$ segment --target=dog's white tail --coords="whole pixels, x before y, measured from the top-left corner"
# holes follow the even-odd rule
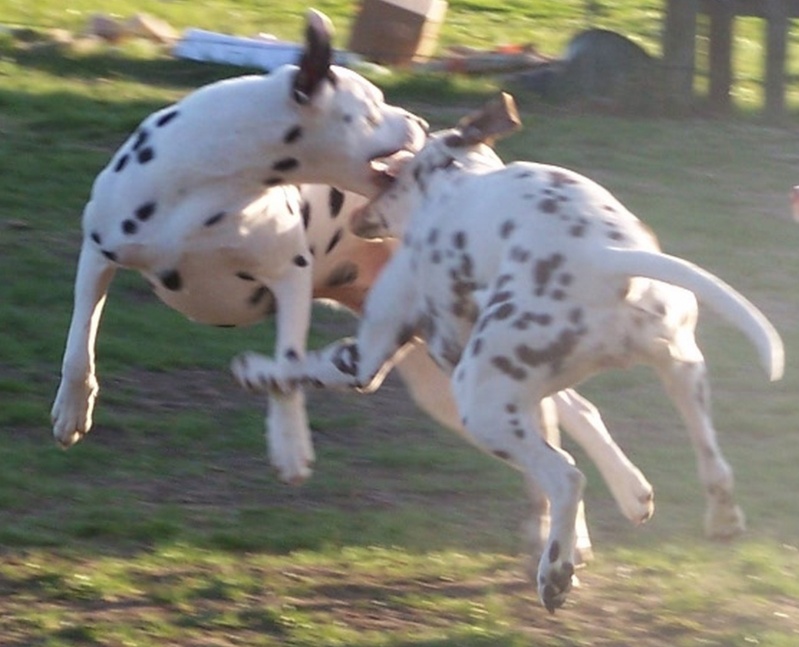
[[[705,303],[743,332],[755,346],[764,369],[772,381],[781,379],[784,369],[784,349],[780,335],[764,314],[736,290],[715,275],[686,260],[658,252],[613,248],[605,248],[599,260],[603,271],[632,277],[636,276],[664,282],[686,289],[694,293],[700,301]]]

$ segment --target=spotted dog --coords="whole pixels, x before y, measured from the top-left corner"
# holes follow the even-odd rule
[[[423,143],[427,125],[405,110],[386,104],[379,89],[352,71],[331,65],[331,26],[325,15],[312,11],[308,15],[305,47],[300,63],[279,68],[270,74],[245,76],[208,85],[146,118],[98,175],[83,214],[83,239],[76,276],[74,308],[63,360],[61,381],[52,410],[54,437],[66,448],[89,432],[98,386],[95,369],[95,342],[107,291],[117,268],[136,269],[149,280],[158,296],[168,305],[199,322],[223,326],[252,324],[275,311],[277,328],[276,353],[287,363],[304,356],[312,293],[311,256],[303,230],[303,205],[296,183],[325,183],[369,196],[377,190],[384,172],[375,162],[404,149],[416,149]],[[268,415],[270,457],[284,479],[294,481],[308,476],[313,454],[300,390],[275,398]]]
[[[738,517],[740,512],[734,502],[732,470],[720,452],[711,419],[705,362],[693,336],[698,314],[697,296],[742,330],[754,345],[770,379],[781,378],[784,358],[781,338],[762,313],[719,278],[689,262],[663,253],[653,233],[605,189],[573,171],[545,164],[517,162],[498,168],[483,142],[494,134],[489,110],[431,137],[423,149],[400,165],[395,183],[353,218],[356,234],[397,237],[403,242],[369,292],[356,339],[344,339],[289,365],[250,352],[235,359],[231,368],[240,382],[254,388],[288,389],[299,383],[370,390],[377,388],[392,362],[421,337],[435,361],[452,376],[452,391],[462,425],[474,444],[522,471],[526,479],[545,492],[551,507],[551,528],[538,560],[537,585],[540,599],[550,612],[562,605],[572,584],[576,516],[585,478],[568,457],[542,439],[539,420],[541,399],[605,369],[643,363],[653,366],[684,419],[696,449],[699,471],[712,518]]]

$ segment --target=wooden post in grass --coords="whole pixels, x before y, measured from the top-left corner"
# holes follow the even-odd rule
[[[785,106],[785,65],[787,41],[788,19],[788,4],[786,0],[766,0],[766,42],[765,79],[765,113],[769,120],[779,120],[784,116]]]
[[[693,88],[695,64],[695,46],[698,0],[667,0],[663,40],[664,84],[666,104],[675,112],[686,112],[693,102]]]
[[[710,3],[706,3],[706,7],[709,18],[709,100],[712,111],[719,113],[726,113],[730,110],[731,102],[731,90],[733,78],[732,67],[732,33],[735,14],[735,0],[718,0]]]

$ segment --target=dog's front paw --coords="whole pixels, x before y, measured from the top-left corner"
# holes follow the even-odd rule
[[[315,457],[310,430],[304,403],[304,394],[300,389],[288,394],[273,394],[270,399],[269,411],[267,423],[267,433],[270,461],[277,471],[280,480],[292,484],[300,484],[311,475]]]
[[[561,555],[560,545],[557,540],[552,540],[548,548],[542,556],[539,564],[538,577],[538,592],[541,602],[549,612],[553,613],[564,604],[568,593],[573,586],[574,566],[570,556]]]
[[[632,468],[619,483],[612,482],[611,487],[614,497],[623,513],[633,524],[639,525],[649,520],[654,513],[654,492],[652,486],[637,468]]]
[[[259,353],[251,352],[244,352],[233,358],[231,362],[231,370],[236,381],[244,388],[252,392],[266,392],[280,394],[288,394],[296,388],[297,384],[285,372],[286,365]]]
[[[65,449],[72,446],[88,433],[92,426],[92,413],[99,388],[95,375],[89,375],[79,381],[62,379],[51,412],[54,439]]]

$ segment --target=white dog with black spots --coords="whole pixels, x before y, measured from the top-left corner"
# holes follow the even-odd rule
[[[565,168],[526,162],[498,166],[494,152],[483,143],[506,128],[495,123],[495,106],[449,130],[434,134],[420,152],[400,163],[395,183],[352,218],[355,232],[367,236],[390,236],[403,241],[369,292],[356,339],[344,339],[291,364],[247,352],[233,361],[234,376],[248,389],[287,393],[301,384],[373,391],[400,355],[423,340],[436,363],[452,377],[452,392],[462,426],[474,444],[521,470],[536,494],[543,490],[551,506],[551,529],[538,551],[537,588],[542,603],[552,612],[565,602],[574,571],[575,523],[585,479],[568,455],[543,439],[540,420],[542,400],[601,370],[644,362],[654,367],[683,417],[696,451],[699,473],[708,502],[709,523],[735,526],[743,522],[733,498],[733,472],[719,449],[711,417],[705,362],[694,335],[698,314],[697,297],[742,330],[755,347],[770,380],[781,378],[785,353],[778,333],[755,306],[717,277],[687,261],[662,253],[654,234],[603,187]]]
[[[149,280],[159,298],[195,321],[218,325],[246,325],[276,313],[276,353],[287,363],[304,356],[312,297],[311,253],[305,236],[298,182],[326,183],[369,196],[378,189],[383,173],[378,161],[404,149],[416,150],[423,143],[427,124],[404,109],[386,104],[377,87],[351,70],[332,65],[331,28],[326,16],[312,10],[308,15],[305,50],[298,66],[288,64],[267,75],[249,75],[208,85],[146,118],[97,177],[83,215],[83,239],[75,284],[74,308],[62,366],[62,377],[52,410],[54,437],[67,448],[89,432],[98,388],[94,347],[107,292],[117,268],[136,269]],[[293,481],[307,477],[314,457],[301,390],[274,398],[269,411],[268,436],[272,459],[284,480]]]

